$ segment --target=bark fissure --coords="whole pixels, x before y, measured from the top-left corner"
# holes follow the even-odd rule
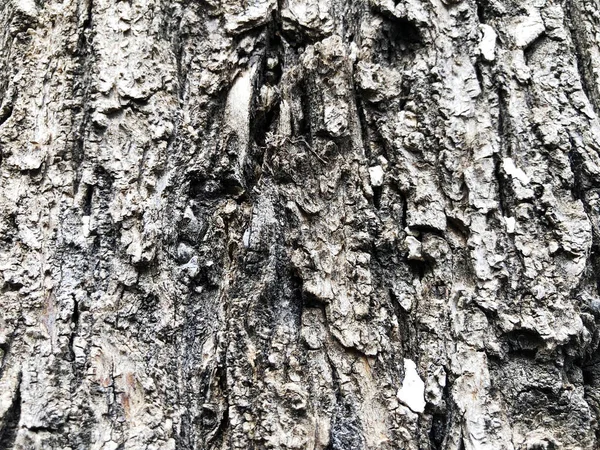
[[[593,76],[593,69],[591,65],[590,55],[583,46],[590,41],[585,29],[586,24],[583,20],[586,13],[580,10],[581,6],[574,4],[573,0],[566,0],[565,14],[574,48],[574,55],[577,62],[577,67],[582,88],[597,114],[600,112],[600,94],[598,91],[597,81]],[[577,13],[573,11],[576,7]]]
[[[19,425],[20,427],[21,415],[21,397],[20,390],[21,388],[20,373],[15,393],[11,396],[10,403],[6,411],[3,415],[0,428],[0,447],[8,449],[13,447],[16,441]]]

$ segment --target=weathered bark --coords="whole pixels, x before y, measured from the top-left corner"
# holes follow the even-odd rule
[[[0,12],[0,449],[559,449],[598,449],[600,402],[600,239],[600,0],[253,0],[249,2],[202,0],[2,0]]]

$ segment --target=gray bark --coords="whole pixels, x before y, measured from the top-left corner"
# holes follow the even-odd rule
[[[251,0],[3,0],[0,13],[0,449],[424,449],[439,450],[598,449],[600,394],[600,250],[600,0]]]

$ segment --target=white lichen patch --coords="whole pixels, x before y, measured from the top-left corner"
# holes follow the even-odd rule
[[[384,176],[384,172],[382,167],[380,165],[376,165],[376,166],[371,167],[368,169],[370,178],[371,185],[376,187],[384,185],[383,184]]]
[[[495,58],[495,50],[497,37],[497,33],[495,31],[491,26],[484,24],[480,25],[480,30],[482,34],[481,40],[479,46],[479,50],[481,54],[486,61],[493,61]]]
[[[514,217],[505,217],[506,229],[509,234],[511,234],[515,232],[516,221]]]
[[[521,169],[516,166],[512,158],[503,158],[503,168],[506,173],[514,178],[518,179],[523,185],[529,184],[530,180],[527,174]]]
[[[401,389],[397,392],[397,397],[399,401],[410,408],[413,412],[418,413],[424,412],[426,403],[424,398],[425,384],[417,372],[416,365],[412,360],[405,358],[404,361],[404,365],[405,377]]]

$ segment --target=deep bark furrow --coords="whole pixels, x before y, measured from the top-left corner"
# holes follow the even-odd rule
[[[568,0],[566,3],[565,13],[568,21],[569,28],[574,47],[574,54],[576,58],[582,88],[597,114],[600,110],[600,102],[599,79],[595,74],[597,70],[597,63],[593,62],[594,55],[598,54],[600,47],[592,33],[593,27],[597,27],[599,23],[592,12],[594,7],[594,1],[576,2],[572,0]]]

